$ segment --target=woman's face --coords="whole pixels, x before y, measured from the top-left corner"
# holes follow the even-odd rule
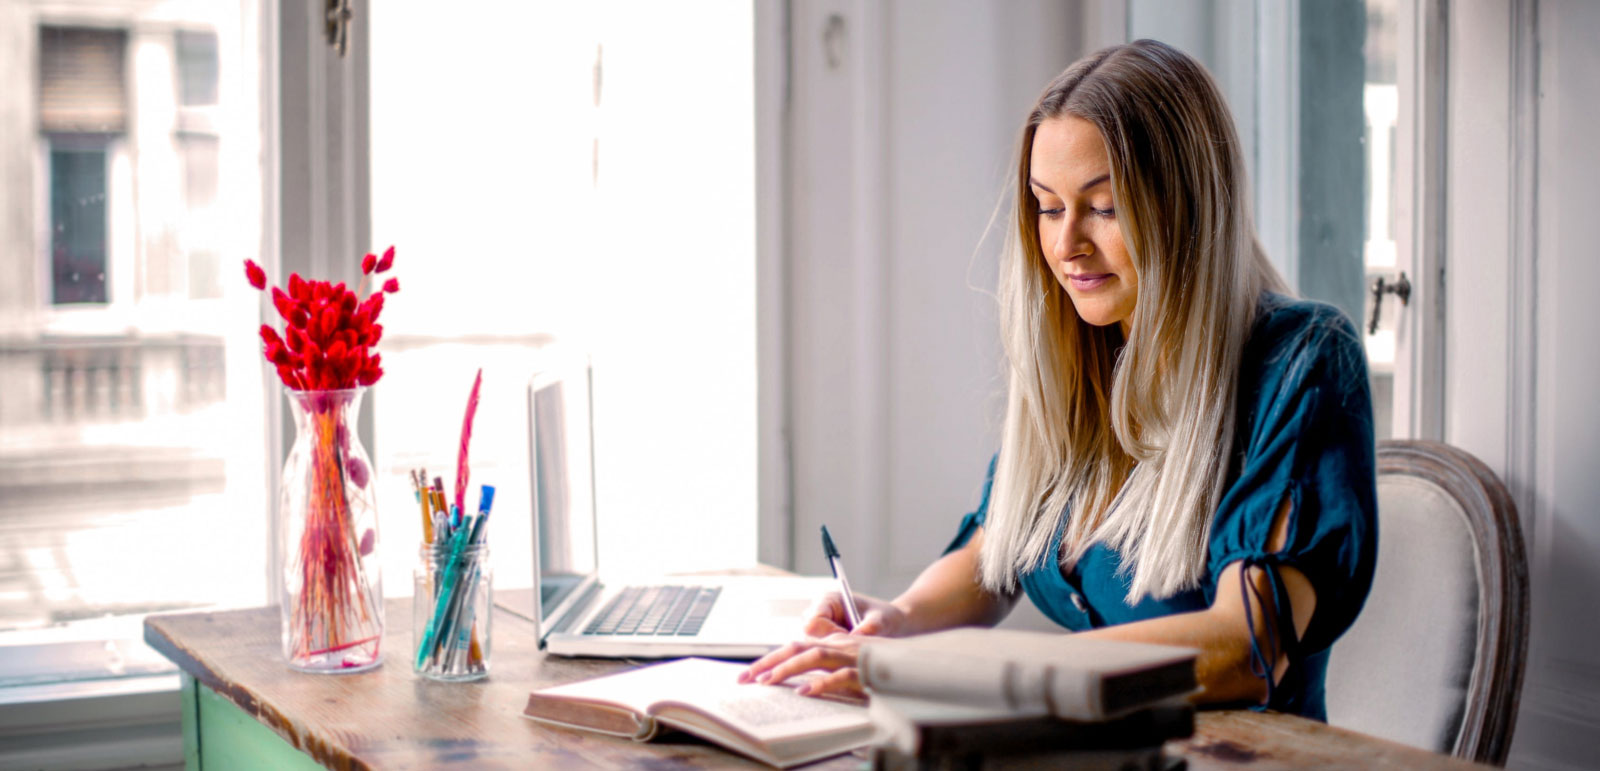
[[[1107,151],[1101,134],[1093,124],[1080,118],[1069,116],[1046,120],[1036,127],[1029,164],[1031,190],[1038,203],[1038,228],[1041,250],[1050,269],[1070,297],[1078,317],[1097,327],[1119,322],[1125,336],[1128,332],[1137,297],[1138,276],[1126,249],[1116,217]]]

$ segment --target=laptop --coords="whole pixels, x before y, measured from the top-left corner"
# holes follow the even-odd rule
[[[754,659],[801,636],[805,611],[822,595],[838,586],[831,578],[758,576],[674,576],[615,586],[601,581],[597,569],[597,513],[594,490],[590,368],[585,364],[536,374],[529,388],[529,425],[534,581],[531,613],[542,648],[557,655],[644,658],[703,656],[730,659]]]

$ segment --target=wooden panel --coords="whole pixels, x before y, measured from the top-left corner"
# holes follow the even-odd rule
[[[193,685],[198,727],[194,744],[190,746],[186,735],[186,763],[190,757],[197,758],[199,771],[210,769],[291,771],[320,768],[319,764],[308,755],[290,744],[231,701],[205,686]]]
[[[329,768],[526,768],[530,767],[675,768],[757,767],[755,763],[682,735],[647,744],[535,724],[519,716],[529,690],[605,674],[631,665],[622,661],[547,657],[536,649],[528,621],[496,609],[492,676],[476,683],[448,684],[418,679],[405,661],[411,633],[393,629],[384,636],[386,663],[374,671],[352,675],[308,675],[288,669],[279,652],[279,619],[276,607],[224,612],[147,617],[145,641],[173,660],[203,688],[185,690],[198,705],[204,766],[229,768],[246,756],[225,754],[253,746],[257,752],[273,752],[267,731],[250,732],[246,718],[258,722],[284,743]],[[1482,767],[1293,716],[1243,711],[1201,713],[1194,739],[1170,745],[1196,769],[1253,769],[1328,766],[1423,769]],[[860,769],[865,755],[836,757],[808,769]],[[387,604],[389,619],[409,618],[409,599]],[[213,730],[213,718],[237,723]]]
[[[198,729],[199,721],[196,696],[198,687],[194,677],[185,672],[181,676],[180,702],[182,733],[184,745],[184,758],[185,768],[192,771],[200,768]]]

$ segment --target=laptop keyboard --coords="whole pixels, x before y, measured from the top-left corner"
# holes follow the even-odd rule
[[[612,598],[583,631],[587,635],[660,635],[692,636],[698,634],[721,591],[719,587],[669,586],[627,587]]]

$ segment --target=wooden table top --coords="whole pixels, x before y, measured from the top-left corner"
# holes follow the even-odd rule
[[[201,683],[225,697],[328,768],[705,768],[762,766],[681,733],[645,744],[602,735],[554,728],[521,717],[530,690],[609,673],[629,665],[623,661],[551,657],[537,650],[530,621],[495,608],[490,677],[473,683],[438,683],[415,675],[408,664],[410,599],[388,601],[383,666],[355,675],[307,675],[288,668],[280,652],[278,608],[149,616],[145,623],[145,641]],[[1417,769],[1467,769],[1483,767],[1289,715],[1243,711],[1213,711],[1198,714],[1195,737],[1168,747],[1186,757],[1190,769],[1253,769],[1325,767]],[[865,753],[824,760],[807,768],[858,771],[865,767]]]

